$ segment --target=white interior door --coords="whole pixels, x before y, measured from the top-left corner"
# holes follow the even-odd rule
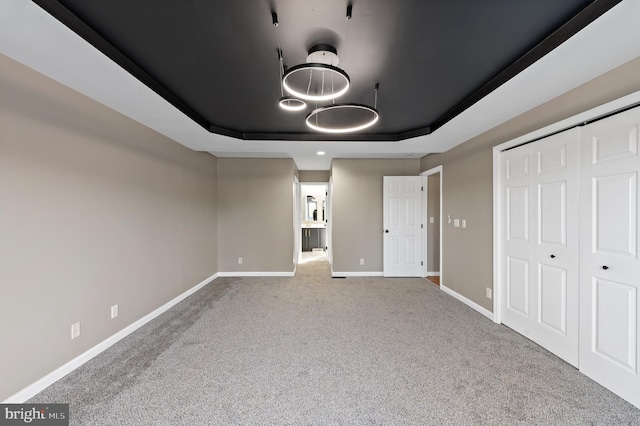
[[[383,224],[384,228],[383,247],[383,276],[388,277],[420,277],[422,269],[421,261],[422,233],[422,176],[384,176],[383,181]]]
[[[588,125],[582,130],[583,149],[581,175],[581,208],[582,212],[581,243],[580,311],[581,332],[580,355],[580,371],[640,408],[639,341],[640,325],[639,314],[640,262],[638,258],[638,230],[640,226],[638,215],[638,175],[640,171],[640,159],[638,155],[638,128],[640,124],[640,107]]]
[[[573,365],[578,366],[579,345],[578,290],[579,264],[579,229],[578,225],[579,191],[579,138],[577,129],[558,134],[533,143],[504,152],[501,159],[504,179],[502,191],[504,222],[502,226],[503,243],[502,282],[504,286],[502,302],[502,322]]]

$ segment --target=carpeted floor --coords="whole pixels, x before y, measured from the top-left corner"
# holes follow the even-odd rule
[[[33,398],[30,402],[69,403],[72,425],[529,425],[640,425],[640,411],[581,374],[577,370],[506,327],[495,324],[422,279],[349,278],[332,280],[327,261],[312,261],[299,265],[296,278],[220,278]]]

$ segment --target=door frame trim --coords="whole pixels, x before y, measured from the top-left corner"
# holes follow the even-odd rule
[[[301,214],[300,210],[301,202],[301,188],[298,174],[294,174],[294,181],[293,185],[294,199],[293,213],[294,239],[293,261],[294,265],[294,275],[301,257]]]
[[[330,259],[329,253],[331,249],[330,244],[330,240],[328,237],[331,231],[328,210],[330,202],[329,198],[331,195],[330,189],[331,179],[327,182],[319,182],[315,181],[311,182],[300,182],[296,175],[297,180],[296,197],[296,201],[297,206],[294,206],[294,225],[296,228],[294,231],[296,242],[294,242],[294,256],[297,260],[296,267],[302,257],[302,218],[303,212],[301,207],[302,203],[302,186],[306,185],[313,186],[324,186],[326,190],[326,194],[325,198],[326,202],[325,210],[325,235],[327,247],[327,260],[332,264],[332,255]]]
[[[428,226],[427,207],[428,199],[427,178],[432,175],[440,173],[439,190],[440,188],[439,201],[439,233],[440,237],[439,242],[439,267],[440,285],[443,286],[443,256],[442,249],[443,233],[442,224],[443,218],[442,214],[443,210],[443,166],[439,165],[419,174],[425,180],[423,182],[425,189],[423,193],[424,200],[423,201],[423,223],[425,224],[422,237],[423,251],[423,277],[428,276],[428,261],[427,257],[428,253],[427,242],[427,232]]]
[[[501,153],[507,149],[532,142],[544,137],[578,126],[582,125],[586,122],[614,112],[634,104],[640,102],[640,90],[630,94],[554,123],[493,147],[492,151],[493,161],[493,319],[495,323],[502,323],[501,303],[502,299],[502,278],[501,274],[502,268],[502,235],[501,228],[502,220],[501,209],[503,201],[501,197],[501,183],[503,176],[501,176]]]

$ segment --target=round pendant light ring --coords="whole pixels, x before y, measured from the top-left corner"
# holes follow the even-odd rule
[[[300,111],[305,109],[307,105],[303,100],[295,98],[287,97],[282,97],[279,101],[279,107],[287,111]]]
[[[318,108],[307,115],[306,120],[306,124],[311,128],[320,132],[337,134],[354,132],[366,129],[374,125],[379,119],[379,114],[376,109],[365,105],[357,104],[337,104]],[[334,126],[330,124],[325,125],[321,123],[321,115],[324,113],[334,113],[349,110],[362,110],[370,115],[370,119],[344,125]]]
[[[304,100],[313,101],[326,101],[334,99],[342,95],[348,91],[350,84],[350,78],[344,71],[332,65],[317,63],[305,63],[293,67],[287,70],[282,79],[283,85],[286,91],[293,96]],[[318,71],[321,73],[329,73],[332,78],[336,81],[342,81],[342,87],[337,91],[329,93],[322,93],[318,94],[302,92],[301,90],[291,87],[290,81],[294,75],[300,75],[306,72],[312,73],[314,71]]]

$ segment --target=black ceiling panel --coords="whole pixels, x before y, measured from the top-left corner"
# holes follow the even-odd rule
[[[393,0],[353,1],[353,19],[346,20],[347,0],[247,0],[237,1],[187,0],[33,0],[209,131],[244,139],[323,140],[400,140],[434,131],[570,37],[621,0]],[[374,84],[380,83],[377,106],[381,121],[362,133],[336,136],[317,133],[306,126],[303,120],[316,104],[299,113],[284,112],[276,105],[281,95],[279,65],[277,53],[278,38],[282,49],[285,64],[289,67],[305,62],[308,48],[319,43],[329,43],[337,49],[341,67],[349,74],[352,86],[339,102],[374,105]],[[279,27],[272,26],[272,10],[278,14]]]

